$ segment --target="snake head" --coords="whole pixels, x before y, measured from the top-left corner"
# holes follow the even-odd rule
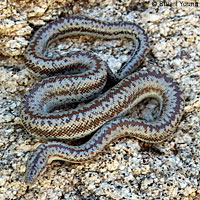
[[[24,181],[28,184],[33,184],[40,175],[43,174],[44,171],[46,171],[47,159],[48,161],[45,151],[45,145],[43,144],[41,145],[40,145],[34,153],[34,154],[30,156],[30,158],[27,163],[26,171]]]

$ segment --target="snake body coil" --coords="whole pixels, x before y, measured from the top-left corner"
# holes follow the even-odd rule
[[[106,145],[117,138],[127,136],[135,137],[143,141],[153,143],[161,142],[171,135],[180,119],[182,114],[183,106],[183,100],[182,95],[177,83],[168,75],[155,71],[132,73],[141,62],[148,51],[148,45],[147,38],[143,30],[133,23],[127,22],[116,22],[112,23],[100,21],[84,17],[72,16],[55,21],[39,29],[34,36],[28,47],[25,55],[27,59],[27,65],[32,73],[36,76],[45,79],[34,86],[31,90],[26,93],[20,109],[20,114],[24,127],[32,134],[38,137],[46,139],[78,139],[95,132],[89,141],[82,145],[78,146],[71,146],[58,142],[50,141],[40,145],[28,163],[25,181],[29,183],[33,181],[45,170],[46,164],[55,159],[65,160],[71,162],[81,162],[92,159],[103,150]],[[58,56],[54,58],[49,58],[45,56],[45,49],[54,41],[61,38],[73,35],[88,35],[99,38],[112,39],[127,38],[133,40],[135,47],[131,52],[129,60],[114,74],[101,59],[97,56],[88,52],[72,52],[64,56]],[[134,106],[143,100],[143,99],[150,97],[157,99],[160,104],[160,117],[152,122],[136,119],[126,116]],[[81,101],[89,101],[89,102],[66,111],[59,112],[52,112],[53,109],[64,104],[77,103]],[[108,77],[118,83],[103,94],[99,95],[104,87]],[[55,76],[59,74],[69,74],[67,75]]]

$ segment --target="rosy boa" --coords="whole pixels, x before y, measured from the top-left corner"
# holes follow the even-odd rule
[[[34,154],[28,162],[25,182],[32,183],[46,169],[46,165],[53,160],[63,160],[76,163],[90,160],[100,153],[109,143],[118,138],[128,136],[134,137],[149,143],[157,143],[162,141],[171,136],[180,120],[182,115],[184,102],[181,91],[175,80],[163,73],[156,71],[131,73],[138,67],[149,50],[147,37],[143,29],[131,22],[106,22],[81,16],[72,16],[56,20],[40,28],[35,34],[27,49],[25,56],[27,60],[27,65],[31,73],[40,78],[45,78],[26,93],[20,108],[20,116],[24,126],[30,134],[45,139],[78,139],[94,133],[90,140],[79,146],[72,146],[60,142],[50,141],[39,146]],[[126,38],[133,40],[135,47],[130,53],[130,59],[125,63],[114,75],[105,62],[101,60],[98,56],[89,52],[73,52],[52,58],[45,56],[45,51],[53,41],[57,40],[64,37],[75,35],[87,35],[98,38],[109,39],[115,39]],[[157,99],[160,104],[159,116],[156,120],[151,122],[137,119],[127,116],[136,104],[149,97]],[[85,103],[61,112],[52,112],[55,108],[67,104],[78,103],[83,100]],[[118,83],[105,92],[101,92],[106,84],[107,78]]]

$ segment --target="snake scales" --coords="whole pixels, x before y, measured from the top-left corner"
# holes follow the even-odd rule
[[[65,139],[70,140],[82,138],[92,133],[95,133],[87,142],[79,146],[72,146],[59,142],[49,141],[39,146],[34,154],[28,162],[25,180],[28,184],[32,182],[45,170],[47,164],[56,159],[72,162],[81,162],[90,160],[103,151],[106,145],[119,137],[130,136],[134,137],[146,142],[153,143],[161,142],[170,136],[174,132],[177,125],[181,118],[183,107],[183,97],[178,85],[171,77],[163,73],[156,71],[140,72],[132,73],[141,63],[149,48],[146,34],[143,29],[131,22],[106,22],[81,16],[72,16],[56,20],[42,27],[36,32],[27,49],[25,55],[27,60],[26,64],[32,74],[43,79],[25,94],[20,107],[20,115],[23,124],[29,133],[43,139]],[[111,39],[127,38],[133,41],[135,47],[130,53],[129,59],[114,75],[112,72],[104,61],[103,61],[96,55],[89,52],[71,52],[63,56],[62,55],[51,58],[45,56],[45,51],[52,42],[61,38],[75,35],[87,35],[98,38]],[[151,122],[143,120],[135,119],[127,115],[133,107],[144,99],[150,97],[157,99],[160,104],[160,116],[155,121]],[[63,112],[53,112],[54,108],[67,104],[79,103],[81,101],[86,101],[88,102]],[[117,83],[107,91],[101,94],[101,92],[106,84],[107,78]]]

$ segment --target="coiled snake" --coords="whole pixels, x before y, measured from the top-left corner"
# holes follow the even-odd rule
[[[43,139],[65,139],[70,140],[82,138],[92,133],[95,133],[87,142],[79,146],[72,146],[59,142],[49,141],[39,146],[34,154],[28,162],[25,180],[28,184],[32,182],[45,170],[46,165],[55,159],[65,160],[71,162],[81,162],[90,160],[104,150],[105,146],[117,138],[127,136],[131,136],[146,142],[153,143],[161,142],[170,136],[175,130],[177,124],[181,118],[183,107],[183,97],[178,85],[171,77],[163,73],[156,71],[144,71],[132,73],[138,67],[149,50],[147,37],[143,30],[135,24],[130,22],[106,22],[81,16],[72,16],[56,20],[39,29],[35,34],[26,51],[25,56],[27,60],[26,64],[32,74],[40,78],[45,78],[26,93],[20,107],[20,116],[24,126],[29,133]],[[63,56],[59,56],[52,58],[45,56],[45,51],[52,42],[61,38],[75,35],[87,35],[98,38],[111,39],[129,38],[134,42],[135,47],[130,53],[129,59],[114,75],[105,62],[101,60],[98,56],[89,52],[71,52]],[[155,121],[151,122],[143,120],[135,119],[127,115],[133,107],[144,99],[150,97],[157,99],[160,104],[160,116]],[[64,104],[78,103],[82,100],[87,102],[69,110],[60,112],[53,112],[52,110]],[[117,83],[107,91],[101,94],[101,92],[106,84],[107,78]]]

